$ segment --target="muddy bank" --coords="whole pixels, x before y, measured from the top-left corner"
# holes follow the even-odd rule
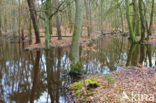
[[[156,67],[152,68],[148,68],[142,67],[143,68],[133,67],[129,67],[122,71],[123,72],[109,74],[105,75],[89,75],[84,79],[81,80],[81,81],[74,83],[69,86],[71,93],[71,94],[74,99],[75,103],[81,103],[85,102],[90,103],[130,103],[145,102],[152,103],[156,102]],[[92,82],[97,82],[99,86],[95,88],[88,87]],[[123,99],[124,96],[128,96],[124,98]]]
[[[53,48],[57,48],[70,47],[72,44],[72,37],[68,37],[67,39],[67,37],[62,39],[63,40],[58,40],[57,37],[52,37],[51,40],[50,47]],[[81,37],[80,40],[80,46],[84,45],[82,44],[87,44],[88,45],[106,36],[107,35],[98,35],[97,37],[90,39],[92,38],[85,37]],[[44,38],[41,38],[41,41],[43,41],[39,44],[35,44],[27,45],[25,48],[26,51],[39,50],[40,50],[44,49],[45,45],[44,44]]]
[[[80,39],[80,46],[82,46],[84,44],[90,45],[91,44],[98,40],[99,40],[105,37],[113,36],[117,34],[119,34],[121,36],[128,36],[127,32],[123,33],[119,32],[108,32],[110,33],[106,33],[100,34],[102,33],[95,33],[97,34],[90,37],[82,36]],[[57,37],[58,36],[52,36],[50,44],[51,49],[52,48],[57,48],[70,47],[72,44],[72,36],[62,37],[62,40],[58,40]],[[25,48],[26,51],[39,50],[44,50],[45,46],[44,45],[44,40],[45,42],[44,36],[42,36],[41,41],[41,43],[39,44],[32,43],[31,45],[27,45]],[[26,41],[28,41],[27,39]]]

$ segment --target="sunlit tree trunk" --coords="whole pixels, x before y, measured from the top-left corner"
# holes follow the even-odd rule
[[[132,40],[134,44],[137,40],[136,39],[135,33],[134,35],[133,27],[131,22],[130,11],[130,7],[129,0],[126,0],[126,13],[128,25],[130,34],[130,37]]]
[[[81,33],[82,27],[83,14],[82,7],[83,9],[82,4],[82,0],[75,0],[75,4],[76,10],[75,18],[74,31],[72,39],[72,55],[73,63],[75,63],[79,62],[79,45]]]
[[[37,21],[37,14],[35,10],[35,8],[34,1],[32,0],[27,0],[28,4],[31,17],[33,25],[34,31],[35,31],[35,35],[36,43],[40,43],[39,29]]]

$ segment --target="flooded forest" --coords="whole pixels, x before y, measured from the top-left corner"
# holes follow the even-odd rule
[[[156,103],[156,24],[156,15],[155,0],[0,0],[0,103]]]

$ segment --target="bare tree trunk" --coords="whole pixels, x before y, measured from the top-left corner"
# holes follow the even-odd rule
[[[35,9],[34,0],[27,0],[28,4],[31,17],[34,29],[35,33],[36,41],[36,43],[40,43],[39,29],[38,26],[37,19],[37,15]]]
[[[145,24],[144,13],[143,9],[144,11],[143,6],[143,0],[139,0],[139,11],[140,15],[141,27],[141,40],[139,41],[144,42],[145,36]]]
[[[2,17],[1,15],[2,15],[1,9],[3,8],[0,8],[0,36],[2,33],[2,19],[1,21]],[[0,0],[0,6],[2,4],[2,0]]]
[[[31,20],[31,16],[29,19],[29,34],[28,32],[29,41],[30,45],[32,42],[32,29]]]
[[[57,28],[58,40],[61,40],[62,39],[61,34],[60,22],[58,12],[56,15],[56,26]],[[55,8],[58,8],[58,0],[54,0],[55,6]]]
[[[19,15],[18,20],[19,22],[18,27],[19,25],[18,30],[19,38],[19,42],[21,42],[21,12],[20,14],[21,9],[21,5],[20,0],[18,0],[18,6],[19,4],[18,11]]]
[[[73,64],[75,64],[79,62],[79,46],[81,33],[82,27],[83,16],[82,5],[82,0],[75,0],[76,12],[75,18],[74,31],[72,41],[72,57],[73,61],[72,59]]]
[[[86,13],[87,25],[88,33],[88,37],[90,37],[91,33],[91,28],[90,17],[89,19],[90,15],[90,12],[89,7],[88,0],[84,0],[85,7],[86,9]]]
[[[152,5],[150,18],[150,22],[148,32],[148,36],[152,35],[151,31],[152,32],[153,19],[154,7],[154,0],[152,0]]]

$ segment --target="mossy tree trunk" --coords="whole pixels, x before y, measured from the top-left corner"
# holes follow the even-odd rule
[[[44,17],[45,21],[44,19],[45,27],[45,47],[46,51],[48,49],[50,49],[50,39],[49,26],[49,19],[47,14],[45,12],[45,17],[44,15],[45,19]]]
[[[128,25],[130,34],[130,37],[133,43],[135,43],[137,41],[136,38],[135,34],[134,33],[132,24],[130,14],[130,7],[129,0],[126,0],[126,13]]]
[[[140,16],[141,30],[141,37],[140,42],[144,42],[145,36],[145,24],[144,13],[143,4],[143,0],[139,0],[139,12]]]
[[[44,18],[45,32],[45,48],[46,50],[50,49],[50,31],[49,33],[50,29],[49,30],[50,26],[50,24],[49,26],[50,22],[50,17],[49,19],[50,12],[49,12],[51,1],[50,0],[46,0],[44,6],[44,11],[45,9],[44,14]]]
[[[133,18],[133,29],[135,33],[135,35],[139,36],[141,33],[140,29],[140,25],[139,12],[138,4],[137,0],[133,0],[133,9],[134,13]]]
[[[79,63],[79,46],[81,33],[82,27],[83,14],[82,7],[83,9],[82,4],[82,0],[75,0],[75,4],[76,10],[75,18],[74,31],[72,39],[72,61],[75,65],[78,61]]]
[[[152,35],[151,31],[152,32],[153,19],[154,7],[154,0],[152,0],[152,5],[150,18],[150,22],[148,30],[148,36]]]

